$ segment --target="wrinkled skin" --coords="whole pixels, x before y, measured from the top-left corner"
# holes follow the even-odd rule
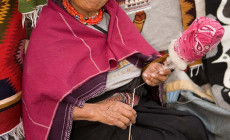
[[[150,86],[155,86],[160,84],[166,81],[168,77],[168,75],[172,74],[170,69],[166,67],[166,68],[163,67],[165,66],[159,63],[154,63],[150,65],[149,65],[146,70],[142,73],[142,77],[146,84],[148,84]]]
[[[106,4],[108,0],[71,0],[70,2],[75,9],[76,11],[85,16],[90,16],[88,17],[95,15],[98,11],[101,8]]]

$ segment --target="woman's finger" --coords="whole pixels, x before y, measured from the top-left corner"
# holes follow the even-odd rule
[[[127,127],[127,125],[118,119],[114,119],[112,123],[112,125],[114,125],[122,129],[126,129]]]
[[[157,75],[155,74],[150,75],[149,73],[149,75],[145,75],[144,74],[143,79],[147,85],[154,86],[155,86],[161,83],[162,82],[157,79]]]
[[[164,76],[166,75],[152,74],[154,75],[150,75],[152,76],[151,81],[152,82],[158,84],[167,80],[168,76],[169,75]]]
[[[135,123],[136,119],[136,111],[132,108],[129,106],[125,104],[124,103],[124,107],[123,105],[120,109],[121,114],[125,117],[129,119],[130,122]]]
[[[124,116],[121,114],[118,119],[120,121],[126,125],[127,126],[129,126],[131,121],[130,120],[128,117]]]
[[[167,76],[171,74],[171,70],[168,68],[164,69],[159,71],[159,75],[163,76]]]
[[[133,108],[126,104],[116,101],[112,101],[110,102],[100,103],[96,104],[99,105],[97,116],[96,122],[97,121],[110,125],[114,125],[119,127],[123,129],[126,129],[130,124],[130,122],[135,123],[136,119],[136,112]]]
[[[159,79],[159,75],[152,75],[150,80],[151,84],[153,84],[157,85],[161,83],[161,80]]]
[[[136,115],[133,115],[133,113],[129,111],[125,110],[120,113],[125,117],[128,118],[130,122],[135,123],[136,119]]]
[[[136,111],[129,105],[122,103],[123,104],[122,108],[123,107],[132,112],[133,115],[136,116]]]

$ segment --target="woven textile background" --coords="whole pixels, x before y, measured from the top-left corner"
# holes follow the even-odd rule
[[[18,4],[17,0],[1,0],[0,3],[0,140],[2,136],[6,136],[7,132],[11,132],[18,126],[20,122],[21,112],[21,86],[22,74],[23,54],[24,50],[25,40],[24,40],[26,36],[25,31],[22,27],[22,17],[18,10]]]

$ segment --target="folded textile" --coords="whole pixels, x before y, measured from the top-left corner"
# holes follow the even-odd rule
[[[209,87],[205,85],[206,86],[201,87],[195,84],[188,76],[184,71],[181,71],[177,69],[175,69],[174,72],[172,72],[170,76],[167,80],[164,85],[164,90],[163,99],[164,103],[166,102],[170,102],[170,100],[176,101],[173,99],[179,96],[177,95],[171,95],[168,93],[175,94],[173,93],[179,94],[175,91],[182,91],[184,90],[194,92],[195,95],[208,101],[213,102],[214,102],[214,100],[212,94],[209,89]]]
[[[230,135],[229,132],[230,126],[228,122],[230,121],[230,112],[223,109],[219,107],[214,104],[197,97],[195,93],[187,90],[188,91],[183,90],[185,91],[180,91],[180,97],[177,102],[167,104],[167,107],[174,109],[192,113],[193,114],[200,118],[207,130],[208,134],[209,140],[226,140],[230,139]]]
[[[21,25],[22,16],[17,10],[18,6],[18,2],[14,0],[9,0],[5,1],[0,1],[0,11],[1,15],[0,20],[0,139],[4,138],[6,140],[10,137],[14,137],[15,139],[22,138],[23,134],[22,124],[20,124],[21,114],[21,93],[22,67],[25,41],[26,35],[24,30]]]

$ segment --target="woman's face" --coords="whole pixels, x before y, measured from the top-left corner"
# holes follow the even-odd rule
[[[92,12],[97,11],[101,8],[106,4],[108,0],[71,0],[72,5],[73,3],[74,8],[82,10],[89,12]]]

